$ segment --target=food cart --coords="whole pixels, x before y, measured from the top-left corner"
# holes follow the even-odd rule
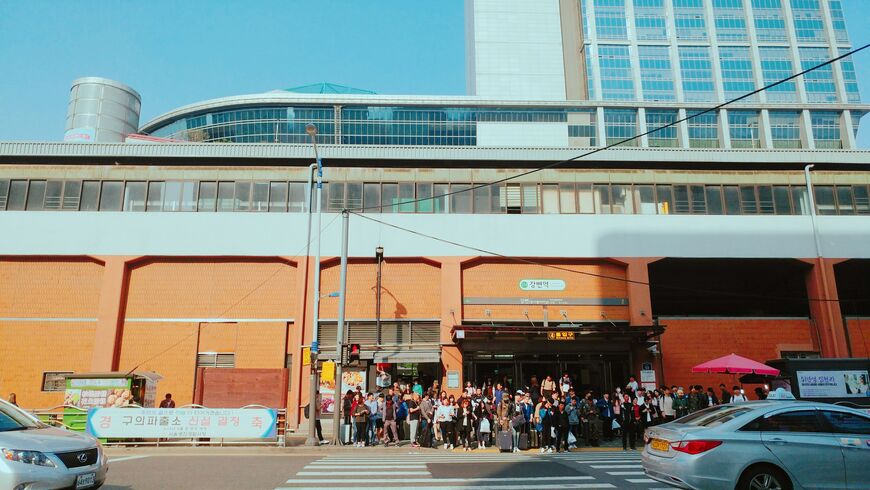
[[[157,384],[162,376],[156,373],[148,371],[135,371],[130,373],[120,372],[80,373],[67,375],[64,399],[64,411],[63,424],[74,430],[84,431],[86,427],[87,411],[92,408],[121,408],[129,406],[139,406],[147,408],[155,408],[157,388]]]

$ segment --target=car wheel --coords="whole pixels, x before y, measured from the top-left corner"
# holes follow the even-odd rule
[[[742,475],[737,487],[740,490],[791,490],[792,486],[790,481],[785,473],[776,467],[763,465],[751,468]]]

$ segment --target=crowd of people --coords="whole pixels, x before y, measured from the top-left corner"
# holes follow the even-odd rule
[[[646,390],[632,376],[624,387],[617,387],[611,392],[576,391],[571,377],[566,373],[556,381],[550,375],[540,382],[533,376],[527,386],[511,390],[506,381],[493,383],[490,379],[476,387],[469,381],[460,395],[454,396],[441,389],[437,381],[425,390],[418,380],[408,384],[398,381],[376,393],[363,393],[361,388],[346,393],[341,403],[345,423],[350,427],[352,443],[358,447],[395,444],[408,439],[412,446],[451,449],[461,447],[466,451],[489,447],[513,451],[536,449],[543,453],[567,451],[584,445],[595,446],[621,438],[624,450],[635,449],[646,427],[667,422],[713,405],[747,400],[743,390],[736,386],[729,390],[721,383],[718,394],[713,388],[705,389],[699,385],[684,388],[675,386]],[[756,393],[762,399],[765,393]],[[405,434],[406,421],[409,433]]]

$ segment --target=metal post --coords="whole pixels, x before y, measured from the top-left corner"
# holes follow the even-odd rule
[[[337,350],[335,374],[335,398],[333,420],[335,444],[338,445],[341,443],[341,420],[342,400],[341,395],[342,383],[343,345],[344,341],[346,293],[348,254],[349,213],[346,209],[342,211],[342,237],[340,269],[340,296],[338,308],[337,333],[336,342]]]
[[[383,251],[383,247],[379,246],[376,249],[377,271],[377,278],[376,309],[376,341],[378,346],[380,346],[381,340],[381,312],[382,290],[382,273]]]
[[[323,168],[321,159],[318,154],[316,138],[317,128],[312,123],[306,126],[306,131],[312,139],[316,162],[309,167],[308,224],[308,243],[306,247],[306,264],[310,257],[310,246],[312,238],[311,229],[312,206],[311,205],[312,171],[315,166],[317,170],[316,214],[316,226],[317,236],[314,277],[313,319],[312,337],[310,351],[310,358],[308,428],[308,435],[305,442],[305,446],[317,446],[321,443],[316,434],[317,413],[319,409],[317,405],[318,400],[317,393],[319,387],[317,367],[319,349],[318,345],[320,292],[321,246],[321,219],[322,213],[321,204]]]

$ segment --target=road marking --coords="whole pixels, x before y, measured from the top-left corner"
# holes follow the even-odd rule
[[[575,462],[581,464],[610,464],[633,463],[640,463],[640,460],[633,460],[625,459],[623,460],[600,460],[590,461],[580,460]]]
[[[656,483],[656,481],[651,479],[645,478],[647,479],[626,479],[627,482],[632,483],[638,484],[645,483]]]
[[[129,456],[109,459],[109,463],[112,463],[126,461],[131,460],[142,459],[150,457],[150,455],[140,455],[136,456]]]
[[[488,483],[507,482],[537,482],[541,481],[554,482],[587,481],[596,479],[591,476],[576,476],[548,477],[528,476],[530,477],[480,478],[403,478],[402,483]],[[354,481],[354,487],[370,485],[371,486],[382,487],[384,482],[383,480],[375,482],[362,482],[345,479],[330,478],[325,479],[320,478],[316,479],[287,480],[287,483],[342,483]]]
[[[613,485],[608,483],[581,483],[577,484],[537,485],[533,486],[538,489],[556,490],[565,489],[607,489],[618,488]],[[486,486],[475,486],[475,490],[528,490],[529,485],[488,485]],[[452,486],[437,485],[437,486],[415,486],[413,490],[438,490],[467,489],[468,485]],[[321,490],[325,487],[313,486],[300,487],[294,486],[292,487],[280,487],[280,490]],[[352,485],[354,487],[365,488],[367,484],[354,481]],[[429,482],[435,483],[438,481],[429,480]]]
[[[642,468],[642,465],[636,464],[617,464],[613,465],[591,465],[590,467],[594,469],[633,469]]]
[[[383,471],[343,471],[340,470],[336,471],[301,471],[296,474],[299,476],[337,476],[344,475],[353,476],[357,475],[368,476],[377,475],[382,476],[386,476]],[[429,471],[390,471],[387,475],[430,475]]]
[[[613,472],[607,472],[608,475],[617,476],[637,476],[644,475],[646,474],[642,471],[617,471]]]

